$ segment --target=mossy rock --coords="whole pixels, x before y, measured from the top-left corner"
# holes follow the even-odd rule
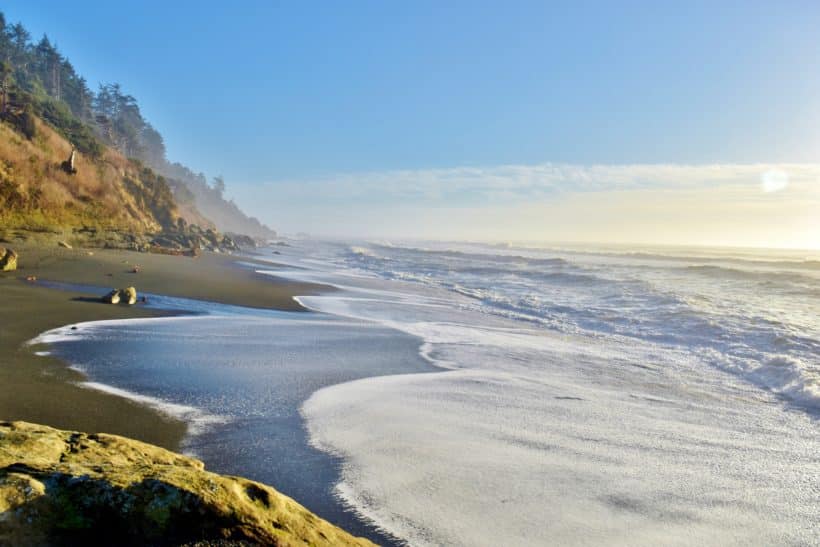
[[[113,435],[76,433],[23,422],[0,422],[0,545],[215,545],[372,545],[368,540],[354,537],[311,513],[299,504],[268,486],[241,478],[222,476],[206,471],[202,462],[155,446]]]

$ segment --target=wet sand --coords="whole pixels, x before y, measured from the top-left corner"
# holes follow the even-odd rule
[[[99,303],[88,294],[47,288],[25,280],[29,275],[44,280],[110,288],[134,285],[140,291],[199,299],[228,304],[286,310],[300,310],[300,306],[291,297],[296,294],[308,294],[330,289],[321,286],[271,279],[237,263],[254,261],[246,258],[208,253],[198,258],[181,257],[112,250],[66,249],[54,246],[4,244],[19,252],[18,271],[0,273],[0,403],[0,419],[30,421],[65,429],[118,434],[177,450],[186,431],[184,423],[128,400],[74,385],[83,377],[54,357],[36,355],[37,348],[25,344],[44,331],[76,322],[109,319],[158,316],[166,313],[134,306],[116,306]],[[139,265],[140,273],[131,273],[135,265]]]

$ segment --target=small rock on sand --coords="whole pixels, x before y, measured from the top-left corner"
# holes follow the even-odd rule
[[[0,271],[12,271],[16,270],[17,266],[17,260],[18,256],[16,252],[11,249],[7,249],[3,247],[0,247]]]
[[[103,302],[114,304],[125,303],[131,305],[135,304],[137,301],[137,290],[133,287],[126,287],[128,288],[114,289],[107,294],[102,298]]]

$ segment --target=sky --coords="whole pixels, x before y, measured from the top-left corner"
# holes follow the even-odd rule
[[[401,2],[147,1],[136,2],[11,0],[1,6],[9,21],[21,21],[37,37],[46,32],[91,84],[116,81],[138,99],[146,117],[165,136],[169,159],[227,181],[228,194],[243,208],[281,232],[350,237],[595,241],[820,248],[820,4],[815,1],[607,2],[425,1]]]

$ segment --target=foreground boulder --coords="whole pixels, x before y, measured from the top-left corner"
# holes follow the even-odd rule
[[[11,249],[7,249],[3,247],[0,247],[0,271],[12,271],[16,270],[17,266],[17,253]]]
[[[131,305],[135,304],[137,301],[137,290],[133,287],[126,287],[128,288],[114,289],[101,298],[106,303],[114,304],[125,303]]]
[[[224,545],[372,545],[368,540],[354,537],[316,516],[290,498],[265,485],[240,478],[222,476],[205,471],[202,462],[147,444],[113,435],[76,433],[23,422],[0,422],[0,545],[171,545],[209,543]]]

